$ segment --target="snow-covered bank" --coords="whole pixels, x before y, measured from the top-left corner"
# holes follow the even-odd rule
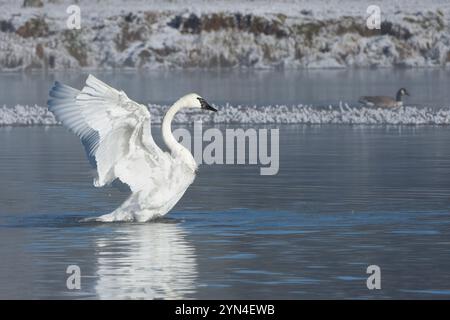
[[[202,121],[206,123],[229,124],[361,124],[382,125],[386,124],[399,125],[450,125],[450,108],[444,108],[437,110],[429,108],[413,107],[404,107],[395,110],[353,107],[346,105],[322,108],[301,105],[291,106],[233,106],[228,104],[224,106],[217,106],[220,112],[214,113],[207,113],[195,111],[187,111],[176,115],[173,123],[193,123],[193,121]],[[3,106],[0,110],[0,126],[52,125],[59,125],[53,115],[46,107],[38,106],[18,106],[12,107]],[[168,107],[160,105],[149,105],[148,107],[152,115],[152,123],[160,124]]]
[[[376,1],[381,8],[382,30],[370,30],[366,28],[366,9],[374,1],[325,1],[288,0],[275,2],[267,0],[243,1],[232,0],[154,1],[133,0],[125,2],[116,0],[76,1],[81,10],[81,30],[68,30],[66,26],[67,8],[74,1],[64,0],[43,0],[43,7],[21,8],[22,1],[0,0],[0,70],[36,69],[40,68],[59,69],[84,67],[99,68],[129,67],[134,68],[246,67],[253,68],[293,68],[393,66],[447,66],[450,62],[450,3],[444,0],[422,1]]]

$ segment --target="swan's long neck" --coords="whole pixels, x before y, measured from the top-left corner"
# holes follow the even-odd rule
[[[175,115],[179,110],[183,108],[182,104],[178,101],[171,106],[165,115],[162,124],[162,136],[164,141],[166,145],[172,153],[177,153],[180,149],[180,147],[184,148],[175,138],[172,133],[171,126],[172,121]]]
[[[169,149],[174,157],[178,157],[186,163],[191,169],[195,171],[197,169],[197,165],[191,153],[181,144],[176,140],[172,133],[171,124],[174,117],[176,113],[184,107],[182,100],[181,98],[171,106],[165,115],[162,124],[162,136],[164,141],[166,145]]]

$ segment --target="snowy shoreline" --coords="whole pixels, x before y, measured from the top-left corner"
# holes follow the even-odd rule
[[[0,70],[60,70],[78,68],[95,68],[106,69],[129,68],[134,69],[233,68],[282,69],[309,68],[411,67],[444,67],[450,65],[450,2],[441,0],[427,1],[406,1],[399,5],[386,0],[378,1],[381,11],[382,25],[380,30],[368,30],[365,24],[366,10],[372,1],[318,1],[310,2],[303,0],[281,1],[275,4],[269,0],[249,1],[209,1],[195,0],[188,3],[179,0],[150,2],[139,0],[128,1],[126,6],[120,1],[78,1],[81,11],[81,30],[68,30],[65,24],[68,16],[66,9],[73,2],[62,0],[44,1],[44,6],[39,8],[21,8],[21,1],[0,0]]]
[[[288,106],[284,105],[266,106],[233,106],[229,104],[217,107],[221,112],[208,114],[189,111],[177,114],[174,120],[174,124],[186,124],[200,121],[204,123],[225,124],[319,124],[344,124],[379,125],[450,125],[450,107],[435,109],[424,107],[414,107],[408,106],[393,110],[361,107],[351,107],[344,103],[339,106],[315,107],[304,105],[298,105]],[[0,126],[48,126],[59,125],[51,112],[45,107],[35,105],[31,106],[18,105],[13,107],[0,106]],[[160,125],[168,106],[150,104],[148,107],[152,116],[152,124]]]

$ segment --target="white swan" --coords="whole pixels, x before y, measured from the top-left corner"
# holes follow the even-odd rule
[[[187,107],[216,111],[199,95],[191,93],[177,100],[167,112],[162,122],[162,137],[171,153],[163,152],[153,140],[150,126],[151,120],[150,114],[146,107],[128,98],[126,94],[111,87],[89,74],[85,87],[80,91],[56,81],[50,92],[48,107],[58,120],[81,139],[91,163],[97,169],[94,186],[99,187],[111,184],[117,179],[129,186],[132,193],[122,205],[111,213],[93,219],[104,222],[121,221],[134,221],[143,222],[165,214],[178,202],[194,179],[197,165],[190,151],[177,142],[171,131],[171,123],[175,114],[180,110]]]

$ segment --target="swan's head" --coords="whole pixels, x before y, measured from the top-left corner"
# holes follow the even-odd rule
[[[199,95],[194,93],[192,93],[183,97],[183,102],[186,107],[196,108],[204,110],[208,110],[212,111],[217,112],[217,109],[216,109],[209,104],[206,100]]]

